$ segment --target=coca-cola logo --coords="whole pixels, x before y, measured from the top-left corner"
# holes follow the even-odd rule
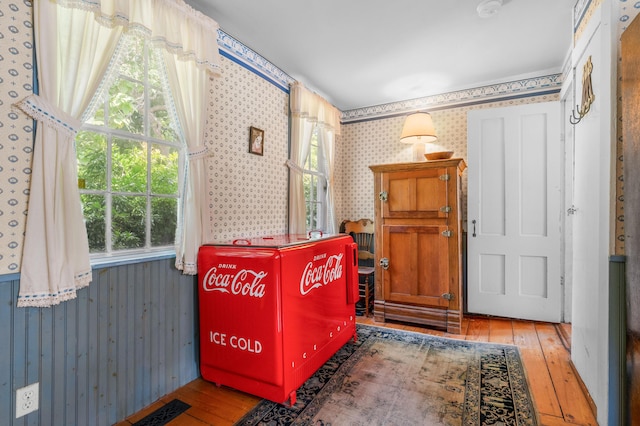
[[[243,269],[236,272],[228,273],[218,273],[217,267],[211,267],[204,277],[202,285],[204,291],[214,291],[236,295],[259,298],[265,297],[266,287],[263,280],[268,274],[263,271],[258,272],[248,269]]]
[[[343,254],[333,255],[326,257],[326,263],[315,266],[313,261],[308,262],[303,272],[300,283],[300,291],[301,295],[305,295],[313,290],[327,285],[341,278],[343,273],[343,269],[342,262]]]

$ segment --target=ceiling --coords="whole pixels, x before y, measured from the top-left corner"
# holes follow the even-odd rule
[[[504,0],[501,8],[491,17],[481,18],[475,10],[482,0],[328,0],[318,1],[282,0],[185,0],[189,5],[216,20],[223,31],[254,51],[293,78],[301,82],[343,111],[422,97],[491,84],[561,72],[571,45],[573,0]]]

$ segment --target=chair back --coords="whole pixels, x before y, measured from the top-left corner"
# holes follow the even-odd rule
[[[374,259],[374,224],[372,220],[368,219],[361,219],[356,221],[347,221],[343,222],[345,230],[345,233],[350,234],[358,246],[359,253],[358,258],[361,260],[365,260]]]

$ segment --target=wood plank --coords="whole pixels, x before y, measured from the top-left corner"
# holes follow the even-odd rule
[[[109,369],[110,365],[109,356],[109,345],[110,347],[109,334],[110,320],[109,316],[111,307],[110,296],[110,287],[111,275],[115,273],[115,269],[109,269],[100,274],[98,289],[98,317],[97,327],[92,330],[97,330],[97,353],[96,357],[97,361],[96,376],[96,381],[94,384],[94,389],[96,401],[96,411],[92,412],[96,418],[94,423],[98,426],[108,426],[112,423],[109,418]]]
[[[468,331],[469,324],[469,320],[468,317],[464,316],[463,316],[462,320],[461,327],[460,335],[457,336],[457,338],[461,338],[462,336],[466,336],[466,335]]]
[[[510,320],[495,318],[490,318],[489,321],[489,342],[503,344],[513,344],[514,342],[512,323],[512,321]]]
[[[521,356],[525,369],[530,389],[538,411],[541,414],[562,418],[563,415],[559,405],[552,380],[547,366],[542,348],[538,339],[534,322],[514,321],[513,326],[514,338],[514,342],[519,348]]]
[[[203,392],[195,390],[188,385],[179,389],[164,399],[166,403],[175,397],[195,408],[192,412],[197,412],[200,417],[211,424],[232,424],[240,418],[256,404],[248,406],[238,394],[238,392],[226,387],[217,387],[211,383],[207,392]],[[256,398],[256,403],[260,401],[260,398]]]
[[[558,333],[560,336],[563,344],[569,353],[571,352],[571,324],[565,323],[555,325]]]
[[[221,423],[211,423],[203,421],[198,418],[193,416],[188,412],[187,412],[179,416],[175,419],[165,424],[171,426],[209,426],[213,424],[219,425]]]
[[[184,387],[203,393],[206,397],[217,397],[220,395],[229,396],[233,396],[235,400],[234,404],[238,407],[248,410],[254,407],[262,398],[226,387],[219,387],[200,378],[191,382]]]
[[[98,373],[100,369],[100,365],[98,360],[100,349],[98,345],[99,331],[101,329],[98,314],[100,303],[99,290],[103,281],[103,276],[107,273],[105,269],[93,274],[93,283],[87,287],[88,293],[88,315],[85,320],[88,325],[87,332],[88,334],[86,342],[87,346],[86,352],[87,356],[87,363],[86,367],[87,375],[87,416],[91,421],[95,421],[95,417],[98,410]]]
[[[142,419],[160,408],[165,405],[165,401],[160,400],[151,404],[135,414],[127,418],[126,422],[122,422],[122,425],[118,424],[118,426],[123,426],[134,423]]]
[[[123,352],[119,338],[118,323],[124,320],[123,314],[120,310],[119,297],[119,287],[128,284],[120,280],[121,268],[111,270],[107,284],[109,299],[107,314],[109,319],[105,330],[107,338],[107,345],[105,349],[107,356],[107,364],[106,364],[108,375],[106,386],[106,400],[108,409],[107,414],[107,424],[111,425],[123,416],[124,414],[117,412],[122,407],[118,403],[118,387],[119,381],[118,370],[118,358]]]
[[[582,425],[597,425],[588,401],[570,364],[570,356],[563,346],[561,340],[552,324],[538,323],[535,326],[543,351],[548,369],[554,385],[556,393],[565,421]]]
[[[489,323],[488,319],[479,317],[473,317],[469,319],[468,329],[465,338],[467,340],[486,342],[490,341],[489,340]]]
[[[64,340],[64,353],[60,360],[64,360],[64,366],[76,366],[78,361],[78,336],[79,320],[77,314],[79,301],[77,297],[64,303],[64,321],[59,325],[63,326]],[[75,413],[79,412],[76,405],[79,400],[75,397],[78,395],[77,382],[77,368],[65,368],[65,376],[63,386],[63,398],[65,403],[62,404],[65,417],[66,424],[77,422]],[[56,338],[56,344],[61,342]]]
[[[91,381],[89,371],[89,344],[90,340],[89,321],[89,311],[91,303],[89,299],[89,287],[84,287],[77,292],[77,312],[78,320],[76,334],[77,332],[78,357],[76,364],[75,372],[77,379],[76,412],[76,419],[77,424],[90,424],[89,404]],[[96,280],[94,271],[92,280]]]
[[[4,324],[0,329],[0,342],[4,342],[0,347],[0,365],[4,366],[0,371],[0,394],[5,396],[0,401],[0,418],[9,419],[13,418],[15,407],[15,393],[12,385],[15,381],[15,387],[22,386],[21,378],[14,376],[15,370],[18,366],[12,363],[12,347],[20,337],[19,335],[12,338],[12,330],[17,328],[13,327],[12,319],[13,313],[16,309],[15,305],[17,298],[17,290],[18,286],[16,281],[9,281],[5,282],[0,282],[0,302],[5,306],[9,306],[9,309],[0,309],[0,324]],[[16,289],[14,297],[14,288]]]
[[[542,426],[565,426],[574,425],[571,423],[569,423],[564,420],[564,418],[560,417],[553,416],[546,414],[539,414],[539,418],[540,424]]]
[[[126,334],[119,337],[126,339],[125,347],[127,352],[126,361],[123,366],[124,378],[121,373],[120,380],[126,384],[127,392],[126,412],[130,413],[137,409],[136,407],[141,407],[135,405],[140,392],[136,390],[135,386],[137,377],[136,370],[136,355],[139,351],[137,342],[135,325],[137,324],[137,317],[136,313],[138,308],[136,294],[136,288],[139,286],[135,279],[135,268],[131,265],[123,267],[124,279],[126,283],[126,293],[124,296],[126,300],[126,309],[124,313],[127,319],[126,324],[127,327]]]

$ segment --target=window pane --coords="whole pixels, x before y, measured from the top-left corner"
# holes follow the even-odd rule
[[[106,190],[107,150],[107,145],[105,136],[97,133],[85,131],[80,131],[76,137],[76,147],[78,162],[78,170],[79,188],[83,189],[98,190]]]
[[[164,94],[160,87],[154,86],[149,86],[149,92],[150,106],[148,119],[150,128],[150,136],[158,139],[170,141],[179,140],[174,130],[171,125],[171,118],[165,105],[166,105]]]
[[[317,180],[318,180],[317,176],[311,175],[310,178],[310,189],[309,198],[310,202],[315,202],[316,200],[316,196]]]
[[[177,148],[160,144],[152,144],[151,161],[151,192],[155,194],[178,194],[178,162],[179,152]]]
[[[140,248],[144,247],[146,240],[145,236],[146,228],[146,197],[140,196],[113,196],[112,201],[112,245],[114,250]]]
[[[86,123],[88,124],[100,126],[104,126],[105,124],[105,115],[104,100],[101,100],[100,105],[96,110],[96,111],[93,117],[89,118]]]
[[[312,144],[310,148],[309,159],[309,165],[308,169],[312,171],[318,171],[318,149],[317,145]]]
[[[318,229],[317,216],[317,204],[314,202],[309,202],[311,203],[307,203],[307,229],[310,230],[314,230]]]
[[[144,109],[144,88],[143,84],[135,82],[122,78],[118,78],[110,88],[109,93],[109,121],[108,126],[113,129],[123,130],[131,133],[143,135],[144,131],[143,111]]]
[[[146,143],[122,139],[114,139],[112,146],[112,179],[111,183],[113,191],[118,192],[145,193],[147,189],[147,160]]]
[[[177,198],[151,198],[151,213],[152,217],[151,230],[151,242],[152,246],[158,246],[173,245],[175,240],[175,233],[177,221]]]
[[[124,39],[126,49],[122,56],[122,63],[119,68],[120,74],[128,77],[134,80],[143,81],[145,72],[144,67],[144,39],[141,37],[125,35],[126,39]]]
[[[106,247],[105,236],[105,215],[105,197],[101,195],[85,194],[80,195],[83,207],[83,211],[89,242],[89,248],[91,253],[98,252],[104,252]]]

